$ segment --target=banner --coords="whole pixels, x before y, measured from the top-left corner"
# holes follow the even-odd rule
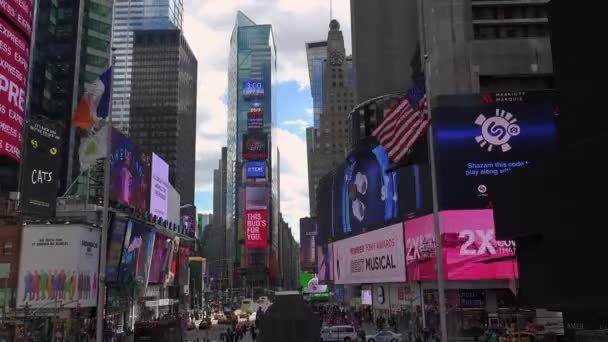
[[[29,39],[32,33],[33,5],[33,0],[9,0],[0,2],[0,11],[5,17],[9,18],[12,23]]]
[[[266,248],[268,245],[268,210],[245,210],[245,248],[251,249],[256,248]]]
[[[316,239],[318,226],[316,218],[300,218],[300,269],[303,271],[312,272],[316,272]]]
[[[400,223],[333,243],[335,284],[381,283],[390,282],[402,282],[406,281],[405,272],[405,260],[403,234],[403,225]]]
[[[96,306],[97,297],[99,250],[100,231],[90,226],[74,224],[45,224],[43,225],[27,225],[23,229],[17,298],[17,307],[22,308],[27,304],[29,308],[55,308],[55,305],[63,304],[67,308],[83,308]]]
[[[257,103],[253,103],[247,114],[247,129],[260,129],[264,127],[264,111],[261,104],[256,102]]]
[[[119,275],[120,281],[127,281],[131,278],[143,284],[147,285],[154,245],[155,233],[156,229],[152,227],[148,227],[144,223],[131,219],[128,222],[124,242]]]
[[[247,186],[245,190],[245,210],[268,210],[268,187],[251,187]]]
[[[264,133],[249,133],[243,135],[242,144],[242,158],[245,160],[266,160],[268,157],[268,134]]]
[[[150,214],[157,216],[166,221],[168,217],[168,203],[169,181],[169,166],[161,157],[154,153],[152,153],[150,190]]]
[[[446,280],[483,280],[514,279],[518,278],[518,268],[515,255],[515,243],[511,241],[498,241],[495,237],[493,211],[489,209],[465,210],[444,211],[440,212],[440,217],[444,262],[444,269]],[[422,217],[407,221],[404,225],[406,240],[406,261],[409,281],[432,281],[437,279],[436,270],[436,248],[432,214]]]
[[[169,251],[171,243],[171,239],[164,235],[157,233],[155,238],[153,254],[150,269],[150,274],[148,279],[149,283],[158,284],[162,284],[167,270],[167,259],[169,256]]]
[[[373,305],[373,309],[387,310],[390,309],[391,300],[390,295],[390,289],[389,284],[384,283],[382,284],[374,284],[372,291],[373,297],[372,301]]]
[[[26,146],[27,151],[25,156],[25,160],[22,161],[22,180],[20,210],[25,213],[47,218],[55,216],[56,203],[61,162],[62,149],[63,145],[61,139],[61,128],[58,124],[33,118],[27,125],[27,131],[26,131],[28,142]]]
[[[114,282],[118,281],[118,277],[123,245],[127,226],[127,220],[114,215],[112,219],[108,235],[107,261],[106,268],[106,282]]]

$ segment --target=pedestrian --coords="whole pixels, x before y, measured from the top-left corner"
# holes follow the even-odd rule
[[[251,328],[251,333],[252,341],[255,342],[256,342],[257,338],[257,334],[256,329],[253,325]]]

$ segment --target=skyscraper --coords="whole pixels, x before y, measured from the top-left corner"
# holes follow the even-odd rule
[[[313,157],[308,159],[309,167],[309,191],[311,216],[315,216],[317,207],[316,190],[320,178],[344,161],[349,148],[350,132],[350,124],[347,118],[354,104],[354,83],[352,57],[345,55],[344,39],[338,20],[332,20],[328,34],[327,45],[327,56],[322,65],[322,109],[320,114],[319,127],[307,133],[307,142],[314,145],[307,147]],[[309,135],[316,131],[316,136]]]
[[[114,17],[112,29],[112,44],[114,49],[115,59],[113,89],[113,119],[115,127],[128,134],[130,99],[132,77],[131,77],[133,58],[133,31],[144,29],[169,29],[174,28],[181,29],[183,20],[183,0],[114,0]]]
[[[278,208],[278,165],[273,128],[275,124],[275,100],[273,86],[276,82],[276,49],[271,25],[258,25],[239,10],[230,43],[228,83],[227,193],[226,221],[227,227],[227,239],[234,243],[226,255],[233,260],[235,278],[244,285],[266,286],[269,279],[269,265],[272,258],[276,260],[278,244],[277,238],[278,222],[273,222]],[[245,249],[245,188],[246,184],[256,187],[260,195],[266,192],[265,208],[258,214],[266,216],[268,236],[263,236],[264,240],[256,243],[269,247]],[[245,170],[248,161],[254,160],[266,171],[263,178],[255,179],[247,177]],[[259,153],[252,153],[254,149]]]
[[[317,42],[310,42],[306,44],[307,59],[310,83],[311,93],[313,101],[313,109],[314,127],[318,129],[320,122],[320,118],[323,107],[323,78],[325,61],[327,58],[327,41],[319,41]]]
[[[192,204],[194,200],[195,156],[197,61],[181,31],[176,29],[148,30],[135,31],[134,36],[132,81],[133,87],[130,101],[131,109],[129,132],[131,139],[145,151],[158,153],[169,165],[169,180],[180,194],[182,204]]]

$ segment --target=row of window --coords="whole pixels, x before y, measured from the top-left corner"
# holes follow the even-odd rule
[[[4,240],[2,246],[2,252],[3,256],[12,256],[13,254],[13,241],[11,240]]]
[[[474,25],[474,39],[480,40],[487,39],[502,39],[515,38],[538,37],[545,37],[549,35],[549,26],[542,24],[532,24],[530,25],[487,25],[482,26],[478,25]]]

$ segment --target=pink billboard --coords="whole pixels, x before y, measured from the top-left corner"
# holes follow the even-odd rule
[[[21,137],[24,123],[25,96],[26,90],[28,62],[29,58],[29,42],[25,39],[9,24],[0,18],[0,156],[7,156],[19,162],[20,158]]]
[[[496,241],[495,234],[493,212],[490,208],[479,210],[464,210],[444,211],[440,212],[440,221],[443,251],[443,263],[446,280],[489,280],[518,278],[518,269],[514,251],[515,246],[513,241]],[[436,248],[433,225],[433,215],[429,215],[408,221],[404,223],[406,246],[406,266],[409,281],[421,281],[436,280]]]
[[[14,25],[20,29],[28,38],[31,36],[32,30],[33,5],[32,4],[33,0],[7,0],[3,1],[0,1],[0,12],[2,13],[12,21]]]

